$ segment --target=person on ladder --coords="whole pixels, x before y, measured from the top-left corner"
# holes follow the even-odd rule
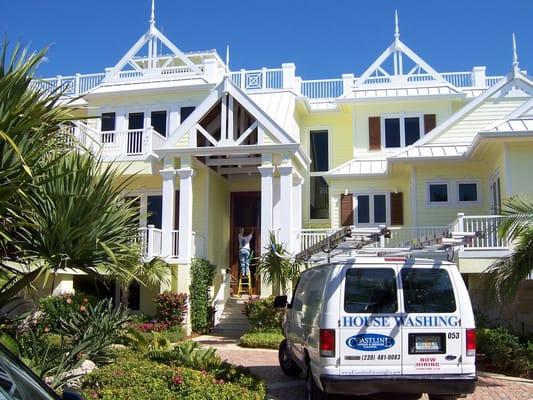
[[[239,233],[239,255],[240,271],[241,277],[248,277],[250,270],[250,258],[251,252],[250,243],[252,239],[253,235],[253,227],[248,235],[244,235],[244,228],[241,227]]]

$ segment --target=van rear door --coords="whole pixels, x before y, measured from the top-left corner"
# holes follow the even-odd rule
[[[456,374],[462,372],[462,334],[459,301],[448,269],[437,265],[411,265],[400,268],[401,306],[404,312],[400,321],[402,328],[402,338],[404,350],[402,360],[402,373],[407,375],[418,374]]]
[[[400,329],[396,326],[395,317],[399,317],[399,297],[398,266],[394,264],[386,265],[382,264],[346,266],[343,272],[345,276],[344,283],[341,292],[339,331],[339,359],[341,375],[397,375],[401,373],[402,342]]]

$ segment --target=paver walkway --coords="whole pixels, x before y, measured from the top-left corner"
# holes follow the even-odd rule
[[[246,349],[238,347],[235,340],[219,337],[203,336],[195,339],[207,345],[216,347],[219,355],[233,364],[249,367],[251,371],[265,380],[268,388],[269,398],[276,398],[280,400],[305,400],[305,381],[301,379],[291,378],[284,375],[279,367],[276,350]],[[467,400],[533,400],[533,383],[526,383],[491,377],[480,376],[475,394],[467,396]],[[389,395],[384,397],[365,397],[349,398],[359,400],[390,399]],[[337,397],[338,400],[348,400],[348,397]],[[421,398],[427,400],[427,394]],[[401,396],[394,399],[401,400]]]

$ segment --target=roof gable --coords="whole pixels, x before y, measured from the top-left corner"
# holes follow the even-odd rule
[[[296,144],[295,140],[248,96],[226,76],[211,92],[207,97],[168,138],[163,144],[162,149],[167,149],[179,147],[194,147],[199,146],[194,133],[198,132],[206,138],[210,146],[221,147],[229,147],[249,144],[247,138],[257,134],[255,144],[267,143],[272,144]],[[240,117],[233,114],[237,107],[241,108],[239,115],[249,115],[254,121],[250,124],[244,123],[243,128],[239,130],[238,125]],[[213,112],[215,116],[211,124],[213,129],[202,125]],[[217,134],[213,135],[214,130]],[[216,113],[220,110],[220,114]]]

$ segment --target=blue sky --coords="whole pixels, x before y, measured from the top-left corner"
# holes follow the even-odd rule
[[[512,59],[511,34],[516,33],[521,68],[533,73],[533,0],[439,0],[328,0],[240,0],[212,1],[156,0],[156,18],[159,29],[183,51],[214,49],[224,58],[226,45],[231,45],[231,69],[270,67],[278,67],[284,62],[295,62],[298,74],[305,79],[334,78],[349,72],[360,75],[393,40],[394,9],[398,9],[402,40],[439,72],[470,70],[475,65],[486,65],[489,76],[510,72]],[[40,76],[70,75],[76,73],[103,72],[104,68],[113,66],[147,29],[150,10],[150,0],[1,0],[0,28],[11,41],[22,41],[36,50],[51,44],[47,62],[40,67]]]

